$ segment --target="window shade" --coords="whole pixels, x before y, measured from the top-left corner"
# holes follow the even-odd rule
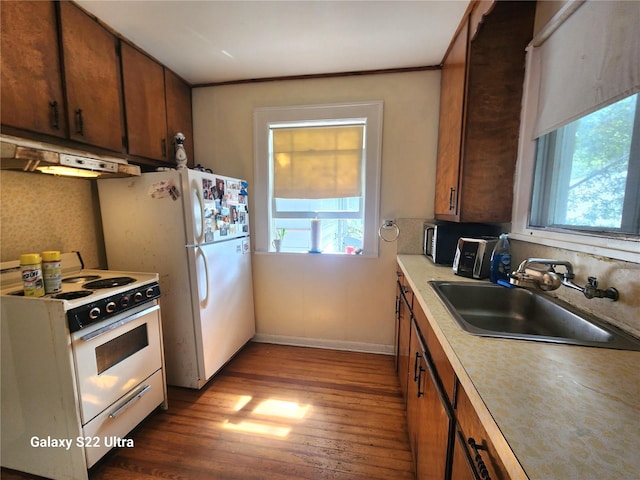
[[[362,195],[362,170],[364,125],[351,125],[347,126],[279,128],[272,129],[274,181],[274,197],[281,198],[314,199],[325,198],[357,197]]]
[[[535,38],[529,53],[533,55],[532,64],[538,69],[540,81],[539,89],[537,119],[534,131],[534,138],[539,137],[594,111],[640,90],[640,1],[587,1],[578,8],[546,38],[537,43]]]

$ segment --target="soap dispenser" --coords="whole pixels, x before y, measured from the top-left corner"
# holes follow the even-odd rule
[[[500,280],[507,282],[509,281],[509,275],[511,271],[511,259],[510,248],[507,235],[503,233],[499,237],[499,239],[494,248],[491,256],[490,265],[490,280],[492,283],[496,283]]]

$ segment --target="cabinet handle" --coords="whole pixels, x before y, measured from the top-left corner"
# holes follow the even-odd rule
[[[421,373],[418,370],[419,361],[422,356],[419,352],[415,352],[414,369],[414,377],[413,381],[419,381],[419,377]],[[422,366],[420,366],[421,371],[422,370]]]
[[[475,452],[474,460],[478,468],[479,473],[482,480],[491,480],[487,467],[483,460],[479,450],[486,450],[486,447],[480,445],[475,442],[474,438],[470,437],[469,436],[468,443]]]
[[[58,102],[54,100],[49,103],[51,112],[51,127],[55,129],[59,129],[59,119]]]
[[[419,367],[417,382],[418,380],[417,391],[417,397],[421,397],[424,396],[425,391],[424,393],[422,382],[423,373],[425,373],[427,369],[424,369],[421,364]]]
[[[165,157],[167,156],[167,142],[165,138],[164,137],[161,141],[161,144],[162,156]]]
[[[76,133],[80,135],[84,136],[83,121],[83,113],[82,109],[78,108],[75,112],[76,126]]]
[[[454,210],[455,206],[455,195],[456,189],[452,187],[450,189],[449,208],[449,211]]]

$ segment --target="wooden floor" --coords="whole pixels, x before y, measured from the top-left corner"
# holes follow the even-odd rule
[[[169,410],[155,412],[127,437],[134,440],[134,448],[120,448],[111,452],[90,471],[91,480],[132,480],[159,479],[184,480],[239,479],[243,480],[326,479],[338,480],[415,479],[406,428],[406,417],[396,375],[394,358],[390,356],[251,343],[200,391],[169,387]],[[2,480],[32,479],[36,477],[2,469]]]

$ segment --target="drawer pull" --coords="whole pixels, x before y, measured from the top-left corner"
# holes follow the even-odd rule
[[[468,440],[468,443],[475,452],[474,460],[478,468],[479,473],[482,480],[491,480],[487,467],[483,460],[479,450],[487,450],[484,446],[480,445],[475,442],[474,438],[470,437]]]
[[[109,418],[115,419],[123,412],[131,406],[134,402],[138,400],[144,395],[151,389],[151,385],[145,385],[132,395],[126,402],[113,412],[109,414]]]

